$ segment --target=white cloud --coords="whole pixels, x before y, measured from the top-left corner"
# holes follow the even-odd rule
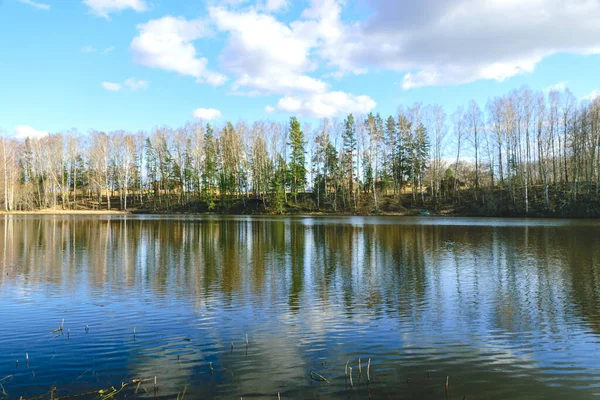
[[[195,110],[194,110],[192,114],[195,119],[203,120],[208,121],[214,120],[222,118],[222,114],[220,111],[213,108],[207,109],[203,108],[199,108]]]
[[[44,137],[48,135],[48,131],[43,131],[37,130],[30,126],[22,125],[15,127],[14,132],[14,137],[18,139],[27,139],[25,138],[38,139]]]
[[[210,31],[202,20],[187,20],[169,16],[156,20],[152,20],[145,24],[137,26],[139,33],[133,40],[130,46],[135,62],[151,67],[176,72],[182,75],[195,77],[198,82],[204,82],[216,86],[223,84],[227,79],[224,75],[211,71],[207,67],[208,59],[198,56],[192,41],[209,35]]]
[[[89,44],[81,49],[82,52],[87,53],[95,53],[99,50]],[[106,55],[113,51],[115,48],[114,46],[110,46],[101,51],[102,55]]]
[[[115,92],[121,90],[121,84],[117,83],[109,82],[106,81],[102,83],[102,87],[106,90]]]
[[[582,98],[584,100],[592,101],[598,98],[600,98],[600,89],[595,89],[588,95]]]
[[[40,10],[50,10],[51,6],[47,4],[30,0],[18,0],[20,3],[28,5]]]
[[[133,90],[148,89],[149,87],[149,82],[147,81],[141,80],[137,80],[134,78],[129,78],[125,81],[124,85]]]
[[[370,17],[367,21],[342,24],[339,20],[341,0],[313,0],[313,6],[310,12],[334,22],[330,28],[332,35],[324,40],[319,51],[329,64],[343,71],[358,72],[367,68],[387,69],[406,74],[403,81],[403,88],[466,83],[481,79],[502,81],[515,75],[532,72],[540,61],[546,57],[561,52],[580,54],[600,54],[600,2],[595,0],[531,0],[527,1],[473,0],[365,0]]]
[[[268,93],[290,93],[295,91],[310,92],[325,92],[329,86],[321,80],[308,76],[306,73],[315,69],[316,65],[309,59],[309,51],[315,43],[313,37],[307,37],[301,30],[300,26],[288,26],[278,21],[274,16],[260,13],[253,9],[243,12],[234,12],[221,8],[209,8],[209,14],[219,30],[229,33],[227,45],[221,57],[221,61],[225,68],[238,77],[233,85],[236,90],[240,87],[246,87]]]
[[[118,12],[127,9],[132,9],[137,12],[142,12],[147,10],[148,8],[145,0],[83,0],[83,3],[89,7],[92,14],[108,19],[110,13]]]
[[[264,7],[268,12],[274,12],[279,11],[287,7],[289,5],[288,4],[287,0],[266,0]]]
[[[265,2],[263,7],[234,11],[221,7],[209,7],[209,15],[219,31],[228,33],[226,47],[221,56],[221,62],[225,69],[236,77],[232,86],[235,93],[283,94],[276,107],[270,106],[265,107],[266,112],[271,113],[277,110],[304,116],[330,116],[351,112],[367,112],[375,108],[375,102],[369,96],[359,96],[339,91],[332,91],[329,83],[321,79],[310,76],[319,66],[320,61],[334,56],[338,50],[337,45],[344,45],[340,40],[345,29],[339,17],[342,7],[334,0],[313,0],[313,6],[303,12],[300,19],[289,23],[283,23],[270,14],[258,12],[262,9],[269,12],[269,4]],[[286,2],[273,2],[270,6],[272,11],[284,7]],[[347,70],[356,73],[363,73],[364,69],[348,66]]]
[[[548,93],[552,91],[557,91],[561,92],[566,90],[568,82],[566,81],[562,81],[548,86],[543,89],[544,93]]]
[[[323,117],[332,117],[341,114],[356,113],[361,114],[368,113],[376,107],[375,101],[368,96],[358,96],[338,91],[313,94],[302,96],[286,96],[280,99],[276,107],[277,110],[302,116],[322,118]],[[275,108],[268,106],[264,110],[268,112],[273,112]]]

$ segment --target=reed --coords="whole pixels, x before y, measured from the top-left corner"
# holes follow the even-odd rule
[[[359,375],[363,374],[362,373],[361,363],[361,359],[359,357],[358,359],[358,365]]]
[[[210,375],[213,375],[213,371],[214,371],[212,364],[212,361],[211,363],[210,361],[209,366]]]
[[[367,381],[370,382],[370,370],[371,358],[368,359],[367,372]]]
[[[349,374],[350,386],[353,387],[352,372],[352,367],[349,367]]]
[[[180,400],[184,400],[185,399],[185,395],[187,391],[188,385],[186,385],[185,384],[184,389],[180,398]],[[178,397],[179,399],[179,394]]]
[[[329,383],[329,381],[324,377],[320,374],[316,372],[312,371],[310,373],[311,379],[318,381],[323,382]]]
[[[135,379],[132,381],[135,385],[136,384],[135,394],[137,394],[138,391],[141,385],[142,381],[142,379]]]
[[[350,359],[348,359],[346,364],[345,367],[345,376],[348,376],[348,366]]]
[[[445,388],[446,392],[448,391],[449,387],[449,376],[446,377]]]

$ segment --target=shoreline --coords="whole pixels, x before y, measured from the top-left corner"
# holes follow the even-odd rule
[[[56,210],[50,209],[48,210],[17,211],[0,211],[0,215],[130,215],[133,213],[129,211],[103,210]]]
[[[593,217],[572,216],[540,215],[533,214],[528,216],[520,215],[479,215],[475,213],[437,212],[430,212],[430,214],[423,215],[418,212],[392,212],[370,213],[348,213],[306,212],[275,214],[264,213],[198,212],[172,211],[157,211],[137,209],[133,209],[125,211],[113,210],[62,210],[47,209],[43,210],[21,211],[0,211],[0,215],[19,215],[23,216],[58,215],[68,216],[73,215],[107,215],[130,216],[142,216],[146,215],[159,216],[220,216],[224,217],[229,216],[279,217],[400,217],[445,218],[469,218],[512,219],[598,219]]]

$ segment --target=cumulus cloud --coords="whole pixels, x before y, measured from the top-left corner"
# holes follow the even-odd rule
[[[104,81],[106,82],[102,82],[102,87],[106,90],[115,92],[121,90],[121,84],[112,82]]]
[[[208,121],[215,120],[222,118],[222,114],[220,111],[213,108],[205,109],[207,108],[199,108],[195,110],[194,110],[192,114],[195,119]]]
[[[14,137],[18,139],[24,139],[28,138],[33,139],[38,139],[44,137],[48,135],[48,131],[41,131],[27,125],[21,125],[14,128]]]
[[[325,43],[325,54],[331,63],[342,69],[364,68],[373,67],[406,73],[402,84],[405,89],[434,85],[460,84],[482,79],[503,80],[519,74],[532,72],[543,58],[561,52],[580,54],[600,54],[600,2],[587,0],[564,1],[560,0],[503,1],[497,0],[364,0],[372,10],[370,20],[354,24],[354,29],[341,28],[337,46],[331,46]],[[340,13],[332,7],[330,18]],[[335,0],[323,0],[332,3],[341,4]]]
[[[227,79],[224,75],[207,69],[208,60],[203,57],[199,57],[193,43],[194,40],[208,36],[210,31],[202,20],[189,20],[168,16],[160,19],[152,20],[145,24],[137,26],[139,33],[132,41],[130,47],[135,62],[151,67],[176,72],[182,75],[195,77],[198,82],[204,82],[216,86],[223,84]]]
[[[306,72],[313,70],[316,65],[307,57],[312,44],[310,39],[305,37],[292,26],[288,26],[278,21],[274,16],[260,13],[253,9],[243,12],[233,12],[221,7],[209,9],[210,17],[220,31],[229,33],[227,45],[221,57],[221,62],[227,70],[237,76],[233,89],[244,87],[268,93],[288,93],[293,91],[314,92],[320,92],[327,89],[327,84],[321,80],[308,76]]]
[[[129,88],[133,90],[139,90],[148,89],[149,87],[149,82],[147,81],[141,80],[137,80],[134,78],[129,78],[125,81],[124,85]]]
[[[562,81],[548,86],[543,89],[544,93],[548,93],[552,91],[557,91],[561,92],[566,90],[568,82],[564,81]]]
[[[289,5],[288,4],[287,0],[266,0],[264,7],[268,12],[274,12],[279,11],[287,7]]]
[[[266,112],[283,111],[316,116],[328,116],[345,112],[363,112],[372,108],[375,102],[367,96],[337,91],[329,82],[330,78],[340,78],[347,74],[363,74],[373,70],[395,71],[400,75],[403,89],[410,89],[428,86],[461,84],[483,79],[501,81],[520,74],[531,73],[544,58],[560,52],[579,54],[600,54],[600,2],[596,0],[532,0],[527,2],[511,0],[309,0],[309,4],[296,19],[280,19],[276,13],[293,3],[286,0],[223,0],[218,6],[208,7],[208,20],[189,20],[167,16],[138,26],[139,34],[132,40],[131,49],[135,61],[141,64],[195,77],[198,81],[218,85],[226,81],[225,73],[232,78],[231,93],[238,95],[281,95],[279,102],[266,108]],[[218,32],[225,45],[218,60],[222,73],[207,69],[208,60],[199,54],[196,47],[200,39],[210,36],[212,28]],[[350,20],[342,17],[343,8],[351,2],[360,1],[366,18]]]
[[[97,16],[109,19],[109,14],[112,13],[122,11],[126,9],[132,9],[137,12],[142,12],[147,10],[148,8],[145,0],[83,0],[83,3],[89,7],[91,13]]]
[[[592,101],[598,98],[600,98],[600,89],[595,89],[588,95],[583,97],[583,101],[584,100]]]
[[[39,10],[50,10],[51,6],[47,4],[30,0],[18,0],[20,3],[28,5]]]
[[[277,110],[302,116],[311,117],[332,117],[341,113],[345,114],[352,113],[356,113],[360,114],[369,112],[375,108],[376,104],[374,100],[368,96],[363,95],[358,96],[338,91],[331,91],[333,92],[319,93],[307,96],[286,96],[280,99],[276,107]],[[269,106],[264,110],[268,112],[273,112],[275,108]]]
[[[304,11],[298,20],[286,24],[269,13],[286,6],[288,2],[276,1],[263,3],[263,7],[233,10],[222,7],[209,7],[209,15],[218,30],[227,34],[226,46],[221,56],[221,63],[226,70],[236,78],[232,85],[235,93],[259,93],[265,95],[279,94],[283,96],[276,106],[267,106],[264,112],[271,113],[277,110],[305,116],[330,116],[348,112],[360,112],[373,109],[375,102],[367,96],[359,96],[343,92],[331,90],[331,85],[322,79],[312,76],[319,67],[320,63],[332,53],[327,50],[341,44],[342,32],[346,27],[341,22],[339,15],[342,7],[334,0],[314,0],[312,6]],[[357,74],[363,71],[359,68],[347,68]]]

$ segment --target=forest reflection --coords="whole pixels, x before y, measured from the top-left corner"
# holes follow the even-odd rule
[[[251,296],[252,303],[258,306],[277,302],[283,295],[287,300],[287,310],[293,313],[316,304],[343,304],[343,311],[349,318],[358,310],[371,310],[376,313],[396,314],[405,319],[443,325],[449,320],[473,334],[473,324],[483,329],[500,329],[507,332],[535,331],[542,326],[558,327],[574,316],[580,316],[596,333],[600,333],[600,249],[595,226],[568,224],[532,226],[484,226],[378,223],[377,219],[342,222],[338,219],[266,218],[185,218],[181,219],[105,218],[95,219],[60,217],[25,218],[7,217],[1,218],[2,277],[20,280],[22,285],[51,284],[72,291],[109,289],[117,293],[135,288],[152,292],[156,297],[183,296],[199,303],[208,302],[217,294],[226,302],[234,298]]]

